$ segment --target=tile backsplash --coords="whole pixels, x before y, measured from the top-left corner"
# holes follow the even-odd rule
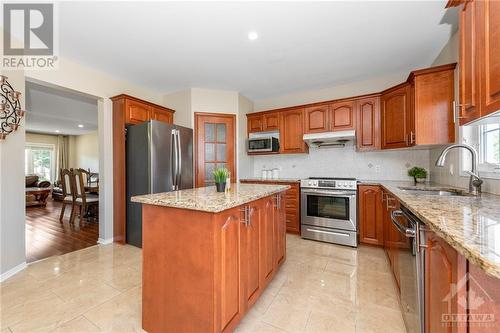
[[[429,150],[418,150],[414,149],[367,152],[356,152],[354,146],[350,145],[344,148],[318,149],[310,149],[309,154],[294,154],[263,156],[253,156],[254,177],[260,177],[262,169],[280,168],[280,178],[305,178],[313,176],[322,177],[353,177],[358,179],[375,180],[412,180],[407,175],[407,169],[413,166],[420,166],[429,170],[430,166]]]

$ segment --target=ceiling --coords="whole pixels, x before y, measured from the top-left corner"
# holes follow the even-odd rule
[[[316,89],[362,80],[385,74],[412,70],[430,65],[457,28],[457,11],[444,9],[446,1],[381,1],[305,2],[108,2],[63,2],[59,4],[60,47],[61,55],[162,93],[194,87],[235,90],[252,99],[260,99],[303,90]],[[248,39],[249,31],[257,31],[259,38],[253,41]]]
[[[49,134],[74,135],[86,134],[97,131],[98,126],[97,99],[71,91],[49,87],[28,81],[26,84],[26,108],[27,110],[25,123],[26,131]],[[84,125],[83,129],[77,126]]]

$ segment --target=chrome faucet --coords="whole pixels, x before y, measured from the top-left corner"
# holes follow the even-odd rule
[[[435,164],[438,167],[443,167],[445,162],[446,157],[448,153],[451,149],[458,148],[463,148],[469,151],[472,155],[471,170],[466,172],[470,175],[469,184],[469,191],[472,195],[479,196],[481,193],[481,187],[483,180],[479,177],[477,169],[478,160],[478,156],[477,152],[474,147],[467,144],[456,144],[449,146],[442,151],[440,155]]]

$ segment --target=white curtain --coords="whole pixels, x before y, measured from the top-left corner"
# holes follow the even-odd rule
[[[68,156],[69,154],[69,140],[68,136],[64,136],[60,135],[58,136],[57,159],[56,179],[59,180],[60,176],[59,174],[61,169],[65,169],[68,168],[69,160]]]

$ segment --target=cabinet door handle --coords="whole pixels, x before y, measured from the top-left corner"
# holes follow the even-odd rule
[[[242,222],[244,225],[248,226],[249,224],[249,219],[248,206],[244,206],[244,208],[240,209],[240,212],[243,212],[244,216]]]
[[[410,133],[410,145],[414,144],[415,142],[415,134],[412,130]]]

